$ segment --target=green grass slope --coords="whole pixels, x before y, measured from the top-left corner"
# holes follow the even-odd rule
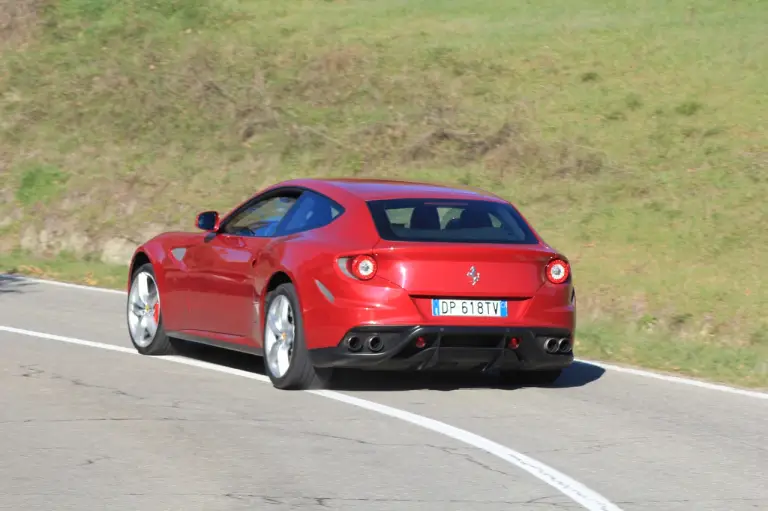
[[[291,0],[16,0],[0,2],[0,231],[5,266],[20,262],[10,251],[20,246],[39,255],[67,251],[66,268],[84,268],[74,260],[98,260],[113,237],[138,242],[164,227],[189,227],[197,209],[226,207],[268,184],[287,177],[325,175],[384,176],[462,183],[493,189],[517,203],[548,241],[572,257],[578,294],[580,355],[642,365],[751,386],[768,386],[768,282],[760,258],[768,243],[768,207],[763,202],[768,190],[768,4],[747,0],[527,0],[504,2],[497,0]]]

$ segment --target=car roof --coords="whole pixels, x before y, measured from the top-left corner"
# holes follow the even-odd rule
[[[414,181],[374,179],[346,178],[307,178],[288,181],[279,184],[279,186],[296,186],[309,188],[328,195],[333,196],[335,192],[345,192],[365,201],[390,199],[411,198],[482,200],[490,200],[496,202],[506,202],[504,199],[486,191],[473,188]]]

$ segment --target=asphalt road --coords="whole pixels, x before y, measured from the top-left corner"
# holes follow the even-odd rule
[[[259,372],[260,359],[206,348],[190,350],[183,360],[199,366],[133,355],[124,322],[124,295],[0,278],[0,509],[204,510],[420,510],[448,511],[600,509],[643,510],[768,510],[768,400],[690,386],[577,364],[562,377],[557,388],[499,389],[477,378],[458,382],[437,378],[349,374],[331,393],[283,392],[247,375]],[[546,464],[543,468],[500,457],[498,444]],[[440,429],[421,417],[439,420],[463,431],[442,434],[427,428]],[[594,493],[580,503],[572,495],[580,485]],[[344,401],[344,395],[364,399],[368,410]],[[398,409],[382,414],[371,401]],[[399,409],[420,416],[394,417]],[[72,340],[92,341],[100,345],[72,344]],[[42,338],[34,332],[62,337]]]

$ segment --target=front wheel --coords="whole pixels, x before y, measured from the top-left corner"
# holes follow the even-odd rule
[[[264,342],[264,359],[265,371],[276,388],[287,390],[300,390],[325,387],[330,381],[332,370],[324,368],[315,368],[311,362],[305,341],[303,326],[297,293],[293,284],[282,284],[268,294],[265,301]]]
[[[127,324],[132,343],[139,353],[145,355],[170,355],[176,352],[172,339],[167,336],[163,326],[160,294],[152,264],[147,263],[138,268],[133,276],[127,302]]]

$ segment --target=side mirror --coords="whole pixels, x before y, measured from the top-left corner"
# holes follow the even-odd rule
[[[215,211],[207,211],[198,214],[196,220],[196,227],[202,230],[209,231],[214,231],[218,229],[219,225],[219,214]]]

